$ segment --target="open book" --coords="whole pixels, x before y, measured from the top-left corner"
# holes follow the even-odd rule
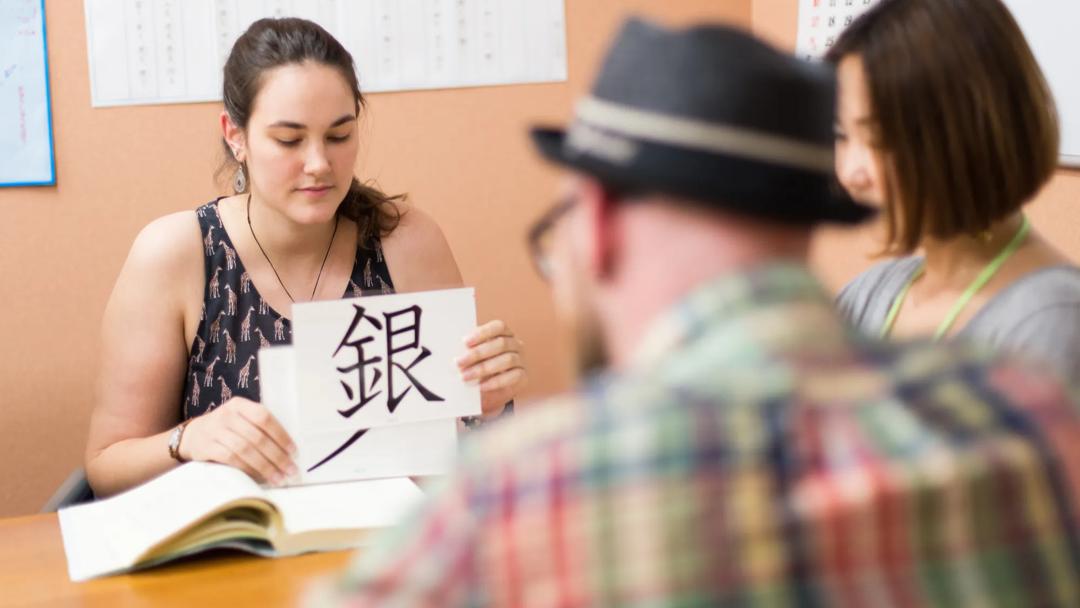
[[[213,548],[234,548],[265,556],[282,556],[359,547],[370,529],[392,526],[424,497],[420,489],[408,478],[357,481],[276,489],[263,488],[241,471],[223,465],[195,462],[183,465],[147,483],[112,498],[60,510],[59,517],[70,577],[75,581],[144,568]]]

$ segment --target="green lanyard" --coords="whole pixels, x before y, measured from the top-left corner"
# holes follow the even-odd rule
[[[1018,232],[1008,244],[982,271],[969,286],[953,306],[945,318],[938,327],[933,337],[935,341],[939,340],[949,331],[962,311],[972,299],[996,274],[1004,264],[1021,246],[1030,232],[1031,227],[1026,215]],[[889,337],[906,296],[912,285],[924,273],[924,266],[921,267],[914,273],[893,301],[881,332],[881,338]]]

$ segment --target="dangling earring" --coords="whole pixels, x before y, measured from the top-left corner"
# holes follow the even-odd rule
[[[243,163],[238,168],[234,177],[233,186],[236,193],[242,193],[246,191],[247,185],[247,180]]]

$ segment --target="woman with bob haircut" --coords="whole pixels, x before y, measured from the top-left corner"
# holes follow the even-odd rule
[[[839,95],[835,161],[839,182],[853,197],[881,209],[885,225],[884,254],[901,256],[875,265],[844,288],[837,302],[843,314],[860,330],[879,337],[962,338],[1041,359],[1069,377],[1080,371],[1080,271],[1033,230],[1022,210],[1056,171],[1059,148],[1058,120],[1050,89],[1016,21],[1000,0],[884,0],[852,23],[825,57],[838,66]]]

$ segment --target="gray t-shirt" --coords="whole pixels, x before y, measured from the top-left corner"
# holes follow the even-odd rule
[[[1080,267],[1061,265],[1036,271],[1018,279],[986,303],[955,337],[984,344],[994,349],[1012,352],[1050,364],[1070,380],[1080,380]],[[837,299],[837,306],[843,316],[860,331],[875,337],[879,336],[892,303],[908,281],[923,263],[921,257],[906,257],[877,264],[857,277],[842,290]]]

